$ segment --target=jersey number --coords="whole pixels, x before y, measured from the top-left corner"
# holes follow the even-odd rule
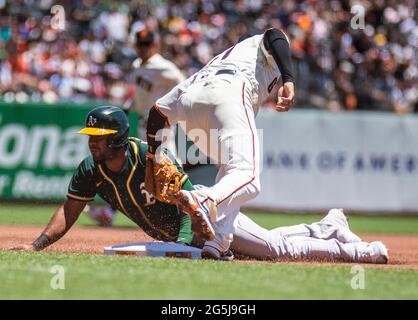
[[[152,205],[156,203],[154,196],[145,189],[145,184],[143,181],[140,185],[141,194],[142,194],[145,201],[145,202],[144,206],[148,206]]]

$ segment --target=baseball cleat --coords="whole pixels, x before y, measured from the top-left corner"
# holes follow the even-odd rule
[[[232,251],[230,249],[225,252],[222,252],[218,249],[212,246],[206,245],[205,245],[202,250],[201,254],[203,259],[207,259],[225,261],[231,261],[234,259],[234,255]]]
[[[365,263],[383,264],[387,264],[389,259],[388,250],[383,243],[379,241],[368,243],[363,242],[358,244],[361,246],[362,244],[364,247],[359,249],[358,254],[358,262]]]
[[[363,240],[359,237],[350,230],[347,218],[344,214],[342,208],[338,209],[334,208],[334,209],[329,210],[328,214],[319,222],[333,225],[337,228],[336,237],[337,240],[343,243],[350,243],[359,242]]]
[[[192,191],[180,190],[177,195],[177,205],[180,210],[190,216],[192,224],[192,231],[198,235],[202,239],[207,241],[215,239],[215,232],[212,226],[209,216],[209,209],[204,201],[202,203]]]

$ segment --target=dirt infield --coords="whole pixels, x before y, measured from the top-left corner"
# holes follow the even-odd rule
[[[106,246],[131,242],[148,241],[152,241],[152,239],[139,229],[127,228],[112,228],[90,227],[75,227],[62,239],[44,251],[59,252],[82,253],[100,254],[103,253],[103,247]],[[403,268],[409,268],[418,269],[418,236],[414,235],[393,235],[371,234],[361,234],[362,238],[366,241],[374,241],[379,240],[384,242],[389,248],[390,259],[389,264],[382,267]],[[0,249],[6,249],[12,246],[24,243],[29,243],[37,237],[44,228],[39,226],[5,225],[0,225]]]

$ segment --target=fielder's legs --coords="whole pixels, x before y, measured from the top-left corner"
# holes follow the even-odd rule
[[[360,237],[359,237],[350,230],[347,219],[344,214],[342,209],[335,209],[330,209],[326,216],[318,222],[310,224],[302,224],[291,226],[282,227],[272,230],[272,232],[278,232],[287,238],[297,236],[309,237],[326,240],[335,239],[343,243],[352,243],[361,241]]]
[[[196,145],[219,165],[219,171],[217,177],[217,182],[210,190],[210,196],[218,206],[223,203],[228,207],[238,207],[243,203],[255,197],[260,192],[259,171],[259,144],[252,107],[252,92],[249,84],[237,77],[223,74],[204,81],[196,82],[185,88],[181,84],[156,102],[159,111],[166,116],[169,124],[179,123],[188,136],[193,140],[197,137]],[[222,212],[218,216],[219,220],[223,218]]]
[[[369,244],[364,242],[346,243],[342,243],[335,239],[326,240],[309,237],[299,236],[286,237],[281,234],[279,228],[270,231],[263,228],[246,216],[239,212],[237,219],[237,226],[231,248],[234,252],[254,258],[266,260],[284,259],[299,260],[308,259],[353,262],[376,263],[387,263],[387,251],[383,244],[375,242]]]
[[[157,101],[158,108],[167,118],[170,124],[177,120],[191,140],[196,134],[200,137],[195,143],[203,152],[216,161],[219,167],[216,184],[210,188],[206,189],[206,195],[217,205],[217,221],[214,225],[214,229],[219,235],[216,245],[222,250],[227,250],[234,230],[234,222],[242,204],[256,196],[260,192],[259,171],[259,145],[252,107],[252,95],[250,87],[245,81],[230,75],[224,75],[213,77],[193,84],[182,92],[180,87],[171,91],[168,95]],[[173,103],[169,95],[178,95],[178,101]],[[199,135],[199,130],[203,131],[205,136]]]

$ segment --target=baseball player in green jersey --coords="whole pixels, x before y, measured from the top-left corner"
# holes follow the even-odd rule
[[[14,249],[41,250],[61,238],[73,225],[88,202],[93,200],[97,194],[110,205],[116,208],[139,226],[149,235],[157,240],[192,244],[193,236],[192,227],[195,223],[189,217],[178,210],[176,206],[158,201],[144,189],[145,163],[145,156],[147,152],[147,144],[138,139],[128,137],[129,127],[128,118],[121,108],[110,106],[96,107],[86,117],[86,127],[78,133],[89,135],[88,143],[91,154],[80,163],[70,182],[66,201],[56,212],[43,232],[31,245],[24,245]],[[192,191],[193,187],[188,178],[183,183],[183,188]],[[197,220],[197,230],[201,224]],[[181,167],[177,165],[178,169],[182,171]]]
[[[145,157],[147,150],[147,144],[136,138],[128,138],[126,148],[126,160],[120,171],[114,172],[101,163],[94,160],[93,156],[89,156],[80,164],[71,181],[69,187],[67,197],[77,201],[92,201],[97,194],[113,207],[117,209],[138,225],[149,235],[155,239],[163,241],[174,241],[191,243],[192,237],[190,218],[178,210],[176,206],[163,203],[158,201],[144,189]],[[194,189],[189,180],[182,186],[187,189]],[[93,154],[97,155],[98,150],[92,149]]]
[[[33,243],[21,245],[10,249],[19,250],[42,250],[59,239],[71,228],[88,202],[93,200],[97,195],[124,214],[154,239],[169,242],[178,242],[202,248],[205,244],[204,240],[204,230],[198,229],[205,224],[196,217],[185,215],[174,205],[159,201],[144,189],[146,155],[148,150],[148,145],[139,139],[128,137],[129,125],[128,119],[121,108],[105,106],[93,109],[87,116],[85,128],[79,133],[89,135],[89,147],[91,155],[82,161],[73,176],[68,189],[67,200],[55,213],[42,233]],[[333,209],[320,221],[309,225],[303,224],[266,230],[240,212],[238,216],[237,226],[231,248],[220,260],[233,261],[234,253],[257,259],[270,260],[286,258],[294,260],[307,259],[322,259],[341,260],[349,262],[387,263],[388,255],[386,247],[380,242],[365,243],[349,229],[347,220],[341,209]],[[186,175],[182,183],[182,190],[201,190],[204,186],[193,186]],[[201,255],[209,259],[217,255]],[[182,170],[177,163],[177,169]]]

